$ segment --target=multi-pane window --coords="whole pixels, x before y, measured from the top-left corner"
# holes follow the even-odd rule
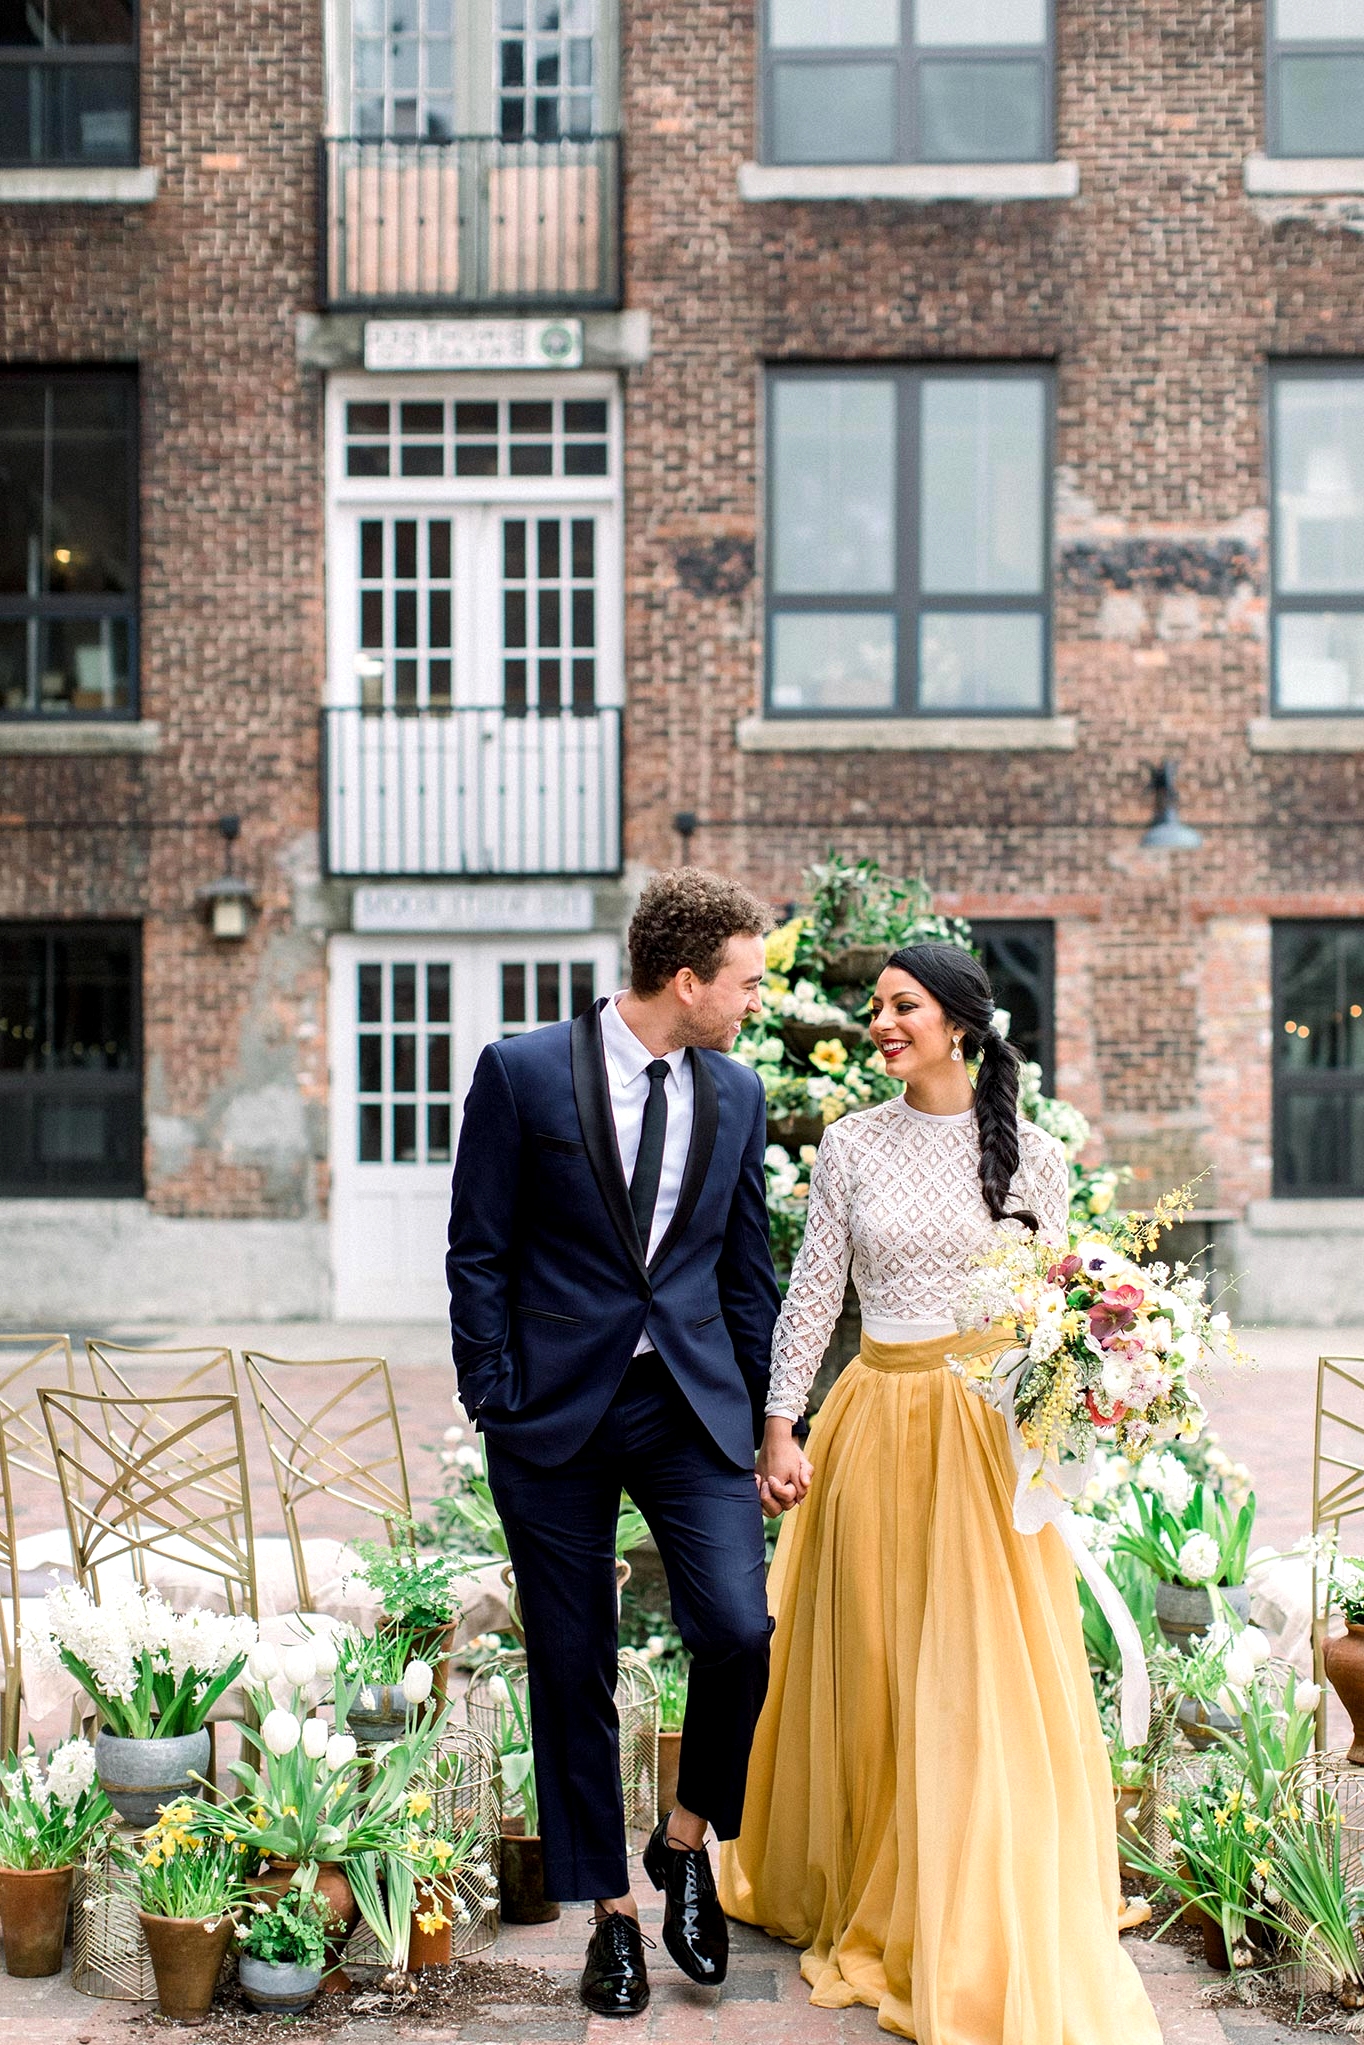
[[[351,477],[481,477],[606,476],[609,465],[608,405],[604,399],[509,399],[354,401],[346,406],[346,474]]]
[[[1041,1067],[1043,1092],[1053,1088],[1055,1059],[1054,925],[1043,921],[971,920],[971,932],[992,985],[997,1006],[1010,1015],[1009,1038],[1024,1059]]]
[[[500,968],[501,1037],[520,1035],[544,1025],[570,1019],[589,1008],[595,999],[595,967],[592,961],[520,960],[503,962]]]
[[[128,165],[137,159],[137,26],[133,0],[11,0],[0,9],[0,163],[30,165]]]
[[[136,593],[136,386],[131,374],[0,373],[0,711],[25,715],[89,715],[130,712],[134,704]]]
[[[449,709],[452,700],[454,589],[451,517],[363,518],[358,524],[359,681],[361,703],[366,707]]]
[[[136,926],[76,924],[41,925],[0,923],[0,1195],[136,1194],[141,1190],[141,1091],[139,935]]]
[[[543,717],[567,710],[583,716],[596,708],[596,526],[592,517],[509,517],[502,520],[504,705],[509,714],[522,716],[532,707]]]
[[[1283,922],[1274,927],[1274,1186],[1279,1196],[1364,1196],[1364,921],[1342,922]]]
[[[1049,378],[1043,370],[774,371],[769,382],[768,539],[768,707],[773,714],[934,714],[1038,712],[1047,702],[1049,567]]]
[[[498,0],[497,75],[498,131],[502,139],[545,142],[590,135],[594,128],[595,99],[594,0]]]
[[[455,82],[452,0],[352,0],[352,98],[354,133],[363,138],[447,140],[455,133]]]
[[[449,963],[361,962],[357,970],[357,1082],[358,1104],[357,1155],[359,1163],[445,1163],[452,1156],[451,969]]]
[[[1267,0],[1269,43],[1267,104],[1270,153],[1285,157],[1352,157],[1364,155],[1364,0]]]
[[[765,0],[765,128],[767,160],[776,163],[986,162],[1046,160],[1052,153],[1050,0]]]
[[[1303,370],[1282,368],[1271,377],[1273,498],[1273,649],[1274,707],[1281,712],[1347,713],[1364,711],[1364,376],[1356,365],[1341,365]]]

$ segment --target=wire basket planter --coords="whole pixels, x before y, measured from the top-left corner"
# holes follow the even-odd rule
[[[619,1723],[620,1764],[627,1842],[631,1851],[641,1852],[655,1826],[657,1815],[659,1705],[658,1684],[649,1658],[634,1649],[621,1649],[618,1659],[618,1674],[614,1697]],[[494,1686],[499,1677],[528,1713],[525,1651],[511,1650],[490,1658],[472,1677],[465,1701],[470,1726],[485,1736],[497,1753],[507,1707]]]
[[[139,1877],[134,1867],[124,1862],[114,1838],[107,1835],[93,1843],[85,1863],[76,1869],[73,1885],[72,1982],[74,1990],[94,1998],[132,2002],[155,2002],[156,1988],[150,1956],[138,1914],[141,1903]],[[126,1848],[137,1834],[130,1830],[115,1836]]]
[[[475,1833],[470,1859],[498,1873],[501,1832],[501,1792],[498,1753],[492,1741],[474,1725],[447,1726],[425,1767],[413,1776],[411,1788],[431,1794],[437,1826],[442,1836],[457,1841],[472,1827]],[[486,1951],[496,1942],[500,1927],[499,1906],[483,1907],[488,1884],[463,1873],[456,1878],[452,1959],[464,1959]],[[362,1919],[346,1946],[343,1963],[347,1969],[387,1966],[375,1936]]]

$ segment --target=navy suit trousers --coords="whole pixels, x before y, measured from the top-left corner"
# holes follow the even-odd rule
[[[615,1705],[618,1641],[614,1536],[623,1488],[648,1522],[666,1569],[673,1612],[692,1665],[679,1768],[678,1801],[729,1839],[739,1832],[750,1746],[767,1687],[770,1625],[766,1599],[762,1517],[753,1476],[723,1457],[657,1354],[633,1359],[609,1408],[584,1446],[563,1464],[546,1468],[519,1458],[499,1439],[485,1438],[489,1482],[507,1537],[526,1634],[535,1766],[548,1895],[563,1902],[621,1896],[629,1889]]]

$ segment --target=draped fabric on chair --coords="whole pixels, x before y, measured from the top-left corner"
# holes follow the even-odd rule
[[[5,1675],[3,1712],[0,1716],[0,1740],[4,1753],[17,1751],[23,1695],[22,1628],[36,1616],[46,1586],[59,1580],[59,1567],[26,1569],[15,1491],[25,1479],[36,1480],[50,1493],[54,1515],[60,1508],[57,1473],[50,1441],[39,1406],[38,1386],[45,1384],[69,1391],[75,1390],[75,1369],[70,1338],[65,1334],[37,1333],[0,1337],[0,1543],[0,1643]]]

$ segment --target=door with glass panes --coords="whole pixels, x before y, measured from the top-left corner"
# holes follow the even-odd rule
[[[615,985],[619,946],[612,937],[452,940],[433,937],[336,938],[331,951],[332,1244],[335,1314],[341,1320],[442,1320],[447,1312],[444,1257],[451,1174],[461,1109],[479,1053],[487,1042],[569,1019]]]

